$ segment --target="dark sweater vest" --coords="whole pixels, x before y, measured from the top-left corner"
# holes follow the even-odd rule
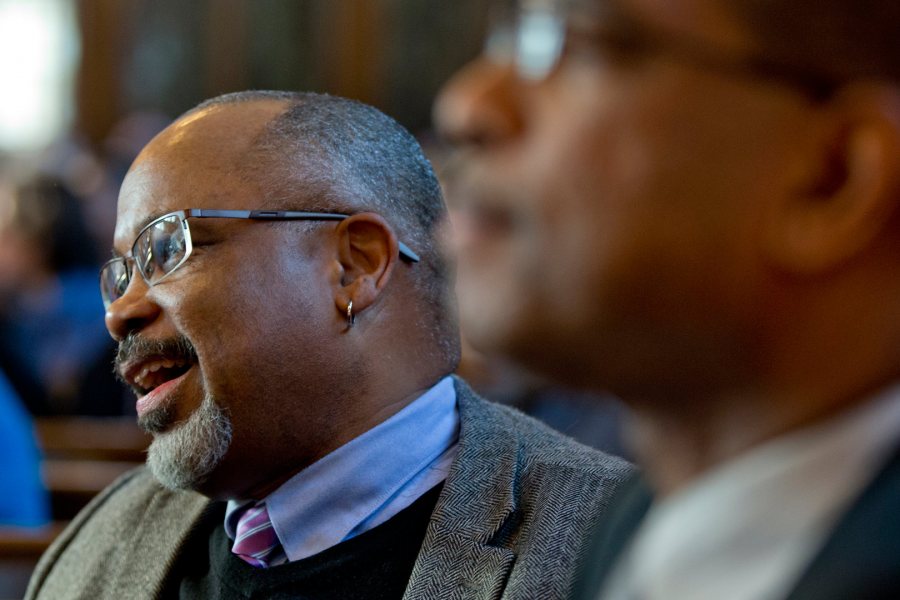
[[[362,534],[305,559],[265,569],[252,567],[231,553],[231,542],[224,530],[224,503],[219,503],[207,515],[186,544],[174,568],[164,597],[189,599],[206,598],[235,599],[298,599],[309,600],[398,599],[402,597],[424,538],[428,523],[443,484],[439,484],[388,521]]]

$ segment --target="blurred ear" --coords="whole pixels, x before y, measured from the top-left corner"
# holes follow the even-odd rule
[[[341,315],[346,314],[348,303],[352,301],[354,314],[359,314],[374,302],[389,280],[394,267],[399,258],[398,240],[391,227],[384,218],[375,213],[361,213],[355,214],[340,222],[335,232],[338,237],[338,257],[342,272],[335,295],[335,304]]]
[[[857,84],[840,91],[816,117],[824,119],[821,137],[805,148],[809,152],[808,169],[797,191],[772,204],[767,215],[765,243],[769,259],[780,268],[797,274],[818,272],[834,268],[863,251],[883,233],[900,203],[900,89],[891,85]]]

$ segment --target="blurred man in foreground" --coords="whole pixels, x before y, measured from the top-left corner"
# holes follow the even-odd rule
[[[435,234],[446,213],[436,179],[416,143],[398,124],[372,108],[347,100],[311,94],[248,92],[216,98],[187,113],[148,144],[126,176],[119,199],[114,255],[100,273],[108,330],[120,344],[116,369],[136,393],[139,423],[154,435],[146,469],[127,475],[96,499],[46,553],[31,582],[29,598],[431,598],[476,596],[486,598],[564,597],[571,585],[574,563],[589,525],[629,468],[622,462],[577,445],[521,415],[478,399],[461,380],[450,378],[460,356],[450,266],[438,251]]]
[[[607,524],[598,553],[586,565],[585,598],[895,598],[900,590],[900,282],[900,8],[896,0],[791,2],[736,0],[587,0],[566,2],[524,2],[508,27],[496,27],[485,55],[451,81],[435,107],[439,125],[463,150],[468,224],[462,227],[460,285],[491,291],[461,306],[462,316],[481,325],[466,329],[474,344],[504,352],[563,381],[615,392],[634,410],[629,434],[645,473],[617,503],[617,519]]]

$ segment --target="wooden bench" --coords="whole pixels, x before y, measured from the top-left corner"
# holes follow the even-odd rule
[[[43,455],[41,467],[43,481],[50,494],[52,524],[39,528],[0,527],[0,600],[22,597],[31,574],[41,555],[64,527],[90,499],[125,472],[143,463],[150,437],[138,428],[133,417],[120,418],[54,417],[35,419],[35,433]]]
[[[52,518],[57,521],[69,521],[94,496],[122,474],[144,462],[146,448],[151,438],[138,428],[133,417],[116,418],[55,417],[35,419],[36,435],[44,456],[41,467],[44,483],[50,494]]]
[[[56,522],[42,528],[28,528],[0,527],[0,599],[22,598],[30,576],[40,557],[50,544],[67,524],[63,522]]]
[[[38,442],[46,458],[77,459],[89,459],[117,461],[143,462],[145,450],[152,438],[137,427],[134,417],[97,418],[81,417],[53,417],[35,419],[35,430]]]

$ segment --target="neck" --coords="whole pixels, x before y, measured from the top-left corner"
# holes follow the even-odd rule
[[[759,310],[746,321],[751,324],[740,339],[736,355],[723,351],[704,354],[706,361],[695,361],[709,369],[716,356],[735,357],[735,362],[723,361],[722,368],[712,368],[708,376],[689,370],[687,378],[665,380],[655,372],[644,372],[643,388],[632,395],[621,394],[633,409],[634,423],[630,433],[634,449],[655,489],[662,495],[672,493],[707,471],[778,436],[788,434],[829,419],[857,405],[900,378],[897,350],[900,339],[900,326],[894,306],[898,291],[893,286],[872,284],[874,276],[854,272],[817,286],[795,281],[758,301]],[[665,358],[647,364],[664,366],[675,361]],[[735,364],[744,365],[744,370],[729,368]]]
[[[670,396],[666,401],[633,403],[633,417],[627,432],[629,441],[650,482],[661,498],[674,493],[712,469],[775,438],[815,425],[834,417],[855,406],[882,386],[878,385],[841,395],[815,397],[799,393],[735,394],[707,398],[700,402],[695,398],[685,402],[675,402]]]
[[[302,460],[295,463],[287,464],[285,468],[237,494],[227,495],[223,498],[263,499],[277,489],[301,470],[354,439],[377,426],[397,413],[421,396],[440,380],[444,375],[423,378],[417,373],[420,379],[407,378],[404,385],[399,385],[400,373],[394,372],[397,377],[395,381],[381,387],[375,379],[367,379],[365,385],[358,385],[354,397],[346,404],[356,409],[342,414],[341,427],[329,433],[326,443],[319,447],[315,454],[304,456]],[[347,392],[348,397],[354,392]]]

